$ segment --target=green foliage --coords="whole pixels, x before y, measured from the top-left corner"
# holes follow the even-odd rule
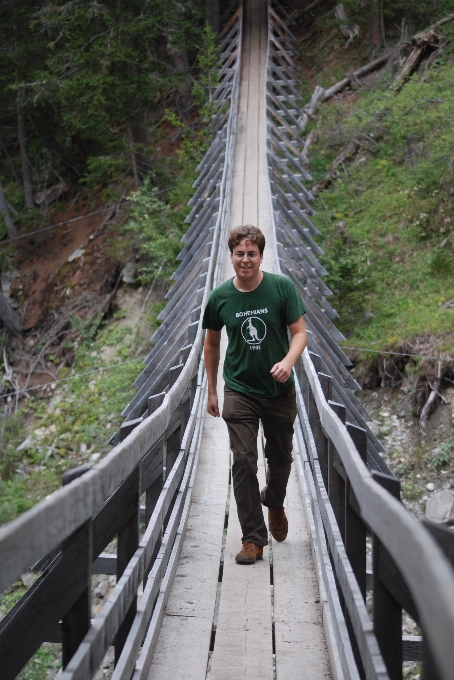
[[[435,249],[430,263],[430,271],[435,276],[440,276],[444,278],[451,278],[454,270],[454,250],[449,246],[444,248],[439,247]]]
[[[54,644],[44,643],[33,656],[17,677],[17,680],[43,680],[47,678],[56,676],[58,669],[61,665],[61,652],[60,645]],[[49,673],[53,667],[54,672],[51,677]]]
[[[165,107],[175,103],[175,94],[183,84],[190,89],[192,77],[191,64],[195,62],[199,48],[202,25],[203,5],[197,0],[137,0],[112,3],[105,0],[73,0],[63,3],[33,3],[29,0],[19,3],[8,0],[0,6],[0,87],[3,97],[0,103],[2,148],[7,143],[9,155],[0,160],[0,174],[11,177],[11,162],[19,177],[22,170],[17,137],[17,112],[23,112],[30,154],[35,189],[44,188],[61,176],[72,184],[81,177],[84,188],[90,188],[97,184],[114,185],[132,171],[129,165],[131,143],[147,156],[152,154],[147,133]],[[15,194],[13,181],[4,187],[9,199]],[[23,202],[21,195],[19,201],[11,200],[15,207],[22,208]],[[213,39],[203,30],[202,43]]]
[[[400,477],[405,477],[409,475],[412,470],[412,466],[408,463],[406,462],[402,462],[404,463],[399,463],[395,465],[393,469],[396,474]]]
[[[319,217],[316,222],[323,232],[325,254],[324,263],[329,273],[328,281],[336,295],[332,304],[342,312],[339,327],[348,337],[349,344],[367,347],[387,348],[424,332],[444,335],[447,349],[452,348],[452,312],[442,304],[454,298],[452,234],[454,230],[454,174],[452,170],[454,147],[454,59],[450,56],[446,66],[433,68],[423,79],[413,78],[398,95],[391,91],[387,80],[379,81],[375,88],[365,92],[348,114],[341,102],[322,106],[322,124],[317,126],[318,140],[311,157],[311,168],[317,182],[321,181],[333,160],[349,141],[354,139],[359,142],[358,151],[328,188],[322,192],[317,207]],[[339,220],[344,225],[339,233]]]
[[[363,307],[365,293],[371,291],[371,285],[367,261],[368,257],[367,252],[357,240],[349,236],[345,230],[345,223],[340,222],[336,227],[335,231],[331,233],[326,243],[326,255],[321,259],[328,272],[328,276],[324,279],[334,294],[338,311],[342,314],[348,314],[352,311],[359,313]]]
[[[132,385],[138,373],[143,355],[149,352],[148,338],[156,325],[156,315],[160,310],[152,308],[147,319],[142,322],[142,335],[137,338],[132,328],[117,319],[99,330],[95,339],[86,337],[76,349],[74,373],[67,382],[58,383],[54,392],[51,387],[45,389],[51,401],[39,398],[40,393],[35,393],[15,416],[0,421],[4,429],[0,450],[4,453],[1,461],[0,502],[0,524],[10,521],[60,486],[62,475],[66,469],[87,462],[94,463],[111,449],[106,442],[122,422],[120,412],[135,392]],[[26,448],[18,453],[17,446],[28,438],[32,439]],[[134,361],[136,346],[142,354]],[[131,349],[133,335],[136,345]]]
[[[87,171],[85,175],[81,180],[81,184],[88,188],[93,187],[99,184],[118,183],[128,171],[128,165],[124,157],[106,156],[96,156],[87,158]]]
[[[4,481],[0,481],[0,525],[8,522],[21,514],[34,505],[34,500],[27,498],[28,492],[26,481],[17,477],[12,480]]]
[[[140,189],[129,197],[130,205],[130,218],[125,227],[126,231],[134,233],[139,251],[145,256],[146,262],[140,269],[141,280],[144,282],[152,280],[158,274],[161,278],[165,278],[173,271],[175,259],[181,247],[180,239],[183,234],[182,225],[178,223],[169,207],[157,198],[157,190],[150,187],[150,181],[148,177]]]
[[[444,442],[439,448],[438,452],[433,456],[430,462],[430,467],[436,470],[440,470],[444,466],[450,463],[454,449],[454,442]]]
[[[21,420],[21,412],[7,417],[4,416],[0,417],[0,478],[4,480],[10,479],[22,459],[21,453],[15,450],[24,438],[23,433],[23,428]]]
[[[402,492],[403,500],[417,500],[422,496],[422,491],[416,487],[410,482],[405,482],[407,483],[402,484]]]

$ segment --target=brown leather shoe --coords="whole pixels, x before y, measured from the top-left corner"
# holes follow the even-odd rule
[[[288,532],[288,521],[285,512],[284,507],[279,508],[268,508],[269,529],[271,534],[276,541],[281,542],[285,540],[287,536]]]
[[[263,560],[263,547],[255,544],[251,542],[244,542],[241,551],[236,555],[235,559],[238,564],[254,564],[258,560]]]

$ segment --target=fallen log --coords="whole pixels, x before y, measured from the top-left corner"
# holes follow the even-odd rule
[[[434,48],[438,47],[440,36],[432,28],[425,32],[413,36],[411,41],[412,45],[412,49],[401,70],[396,77],[394,82],[393,89],[398,93],[405,83],[417,69],[426,53]]]
[[[414,35],[411,40],[412,49],[401,70],[396,77],[393,86],[394,92],[399,92],[405,83],[417,69],[425,55],[429,52],[439,48],[442,36],[435,30],[440,26],[454,19],[454,13],[440,20],[425,30]]]
[[[326,101],[349,85],[349,84],[356,88],[360,86],[360,78],[376,70],[385,64],[390,59],[390,52],[382,55],[375,60],[351,73],[347,74],[345,78],[326,90],[317,85],[308,104],[303,108],[303,112],[298,121],[303,131],[311,118],[313,118],[316,111],[322,102]]]
[[[382,54],[373,61],[351,73],[346,74],[345,78],[340,81],[326,90],[323,101],[325,101],[344,89],[346,87],[352,83],[357,86],[360,78],[371,73],[386,64],[391,56],[389,52]]]
[[[324,101],[325,89],[319,86],[316,86],[311,98],[309,102],[303,109],[303,113],[299,118],[298,122],[302,130],[304,130],[309,120],[313,118],[315,112],[319,106],[322,101]]]

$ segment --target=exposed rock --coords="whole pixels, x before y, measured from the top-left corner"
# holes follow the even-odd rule
[[[37,577],[33,572],[26,572],[21,575],[21,580],[24,586],[28,588],[32,586],[35,581]]]
[[[16,451],[20,452],[21,451],[32,449],[34,445],[33,440],[31,436],[29,436],[17,447]]]
[[[56,427],[55,424],[53,424],[47,427],[41,427],[34,430],[33,435],[35,439],[40,440],[48,436],[50,436],[55,435],[56,431]]]
[[[444,523],[450,525],[454,525],[454,494],[448,489],[444,489],[432,495],[429,499],[426,506],[426,515],[429,520],[436,523]]]
[[[1,276],[1,291],[5,299],[10,305],[14,310],[19,306],[19,302],[11,295],[11,287],[13,283],[19,276],[19,272],[15,269],[12,268],[2,269]]]
[[[70,263],[77,259],[78,259],[84,255],[84,249],[81,247],[79,247],[69,256],[67,262]]]
[[[136,271],[137,267],[134,261],[128,261],[125,266],[122,273],[122,282],[128,284],[132,284],[136,283]]]

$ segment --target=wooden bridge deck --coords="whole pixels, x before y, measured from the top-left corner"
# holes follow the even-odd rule
[[[183,676],[188,680],[230,680],[234,678],[261,679],[300,677],[303,673],[306,680],[318,680],[331,677],[321,618],[318,589],[311,557],[307,524],[296,469],[292,471],[285,504],[290,526],[288,539],[280,545],[272,541],[264,551],[264,561],[247,567],[237,565],[233,559],[241,544],[241,533],[229,480],[230,457],[227,431],[224,421],[206,416],[199,465],[184,544],[149,675],[150,680],[165,680]],[[269,186],[267,177],[264,92],[267,45],[266,1],[254,0],[247,4],[244,29],[241,82],[230,219],[230,227],[250,223],[259,225],[267,240],[263,269],[274,270],[274,248],[270,214]],[[224,281],[233,274],[230,262],[226,253]],[[263,456],[259,456],[259,480],[264,484]],[[219,393],[222,398],[223,384],[219,378]],[[225,355],[226,339],[223,335],[222,352]]]

